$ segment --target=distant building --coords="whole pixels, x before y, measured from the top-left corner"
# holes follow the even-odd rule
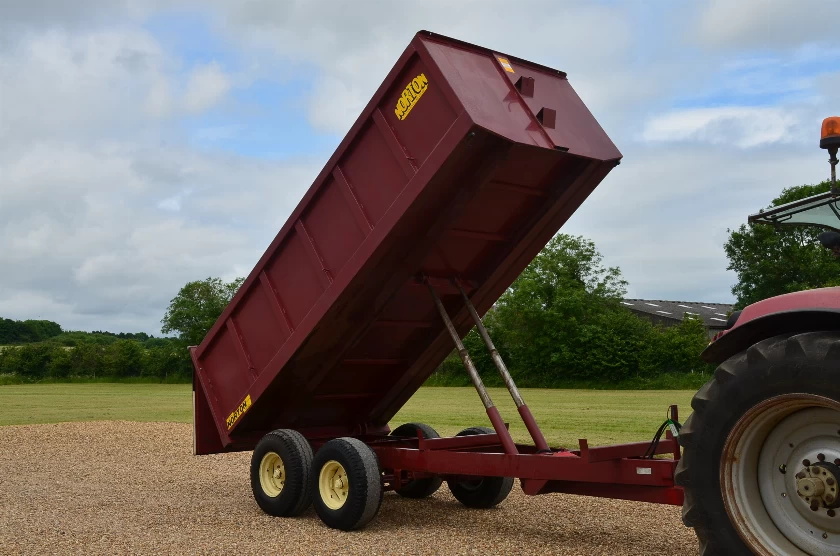
[[[729,315],[733,309],[733,304],[655,300],[633,299],[625,299],[621,303],[639,316],[657,324],[668,326],[676,325],[683,320],[686,313],[702,318],[710,337],[724,329]]]

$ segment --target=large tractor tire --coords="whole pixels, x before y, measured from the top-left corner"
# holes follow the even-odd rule
[[[411,480],[400,488],[396,490],[397,494],[404,497],[419,499],[428,497],[432,495],[438,490],[442,483],[442,479],[437,476],[433,476],[420,479]],[[417,438],[417,430],[421,431],[425,439],[431,439],[440,438],[439,434],[431,426],[421,423],[407,423],[398,427],[389,435],[395,437]]]
[[[840,385],[840,332],[812,332],[774,337],[760,342],[719,365],[712,380],[699,390],[692,401],[693,412],[678,435],[685,452],[676,470],[676,482],[686,490],[682,521],[696,531],[701,555],[840,555]]]

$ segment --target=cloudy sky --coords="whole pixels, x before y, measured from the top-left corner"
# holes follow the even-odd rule
[[[626,157],[563,229],[593,239],[609,264],[621,267],[634,297],[727,303],[734,280],[721,247],[728,233],[787,186],[820,181],[828,175],[827,155],[817,147],[820,120],[840,112],[840,40],[836,28],[836,4],[829,0],[650,1],[579,2],[523,0],[515,10],[508,1],[478,0],[409,2],[245,0],[0,0],[0,317],[54,319],[67,329],[159,332],[164,307],[186,281],[212,276],[228,279],[248,273],[415,32],[429,29],[560,69]]]

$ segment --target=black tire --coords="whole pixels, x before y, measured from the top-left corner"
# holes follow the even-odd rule
[[[492,508],[505,500],[512,490],[514,479],[510,477],[474,477],[476,478],[457,481],[447,479],[447,484],[454,497],[464,505],[471,508],[482,509]],[[464,436],[484,434],[494,434],[496,430],[486,427],[471,427],[461,431],[455,436]]]
[[[801,334],[783,335],[761,341],[724,362],[716,370],[713,378],[697,392],[691,403],[693,411],[680,431],[679,441],[684,450],[675,475],[675,482],[684,488],[683,523],[694,528],[699,541],[699,555],[750,555],[754,553],[738,533],[727,512],[721,485],[722,454],[730,432],[749,410],[767,399],[786,394],[813,394],[840,402],[840,332],[811,332]]]
[[[426,498],[434,494],[440,487],[442,483],[442,479],[436,476],[414,480],[407,483],[395,492],[401,496],[416,499]],[[430,426],[422,423],[407,423],[398,427],[390,433],[390,436],[399,437],[406,437],[417,438],[417,431],[421,430],[425,439],[435,438],[440,438],[439,434]]]
[[[379,462],[373,450],[362,441],[347,437],[332,440],[323,445],[315,455],[311,480],[315,511],[322,521],[329,527],[346,531],[360,529],[369,523],[376,515],[382,502],[383,490]],[[346,498],[341,506],[337,508],[329,507],[319,486],[323,469],[329,462],[337,462],[343,467],[348,485]]]
[[[282,517],[289,517],[301,514],[311,504],[311,480],[313,453],[310,443],[299,433],[292,430],[280,429],[267,434],[259,441],[252,454],[250,469],[251,489],[258,505],[266,514]],[[272,495],[261,482],[261,467],[264,461],[268,464],[272,453],[278,455],[284,467],[284,482],[279,494]]]

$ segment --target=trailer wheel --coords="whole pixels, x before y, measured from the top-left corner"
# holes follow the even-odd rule
[[[512,489],[514,481],[513,477],[476,477],[471,479],[457,480],[447,480],[447,484],[454,497],[465,506],[472,508],[484,509],[494,507],[506,499]],[[483,434],[493,434],[496,430],[486,427],[471,427],[461,431],[455,436],[465,436]]]
[[[379,462],[373,450],[363,442],[357,439],[347,437],[330,440],[318,450],[313,463],[312,487],[315,493],[314,504],[316,512],[323,522],[330,527],[346,531],[362,528],[374,518],[381,504],[383,492]]]
[[[418,499],[428,497],[432,495],[438,490],[442,483],[442,479],[436,476],[409,481],[401,488],[395,491],[399,495],[404,497]],[[422,423],[407,423],[398,427],[390,433],[390,436],[416,438],[418,429],[422,432],[424,438],[440,438],[439,434],[430,426]]]
[[[300,433],[292,430],[279,429],[267,434],[262,438],[253,451],[250,468],[251,485],[254,497],[260,508],[269,515],[284,517],[296,516],[303,512],[311,502],[311,484],[310,477],[312,468],[313,454],[310,444]]]
[[[840,332],[814,332],[776,337],[762,341],[718,366],[713,379],[698,391],[692,401],[693,411],[678,435],[685,452],[676,470],[676,483],[684,487],[683,522],[697,533],[701,554],[839,554],[840,546],[840,379]]]

